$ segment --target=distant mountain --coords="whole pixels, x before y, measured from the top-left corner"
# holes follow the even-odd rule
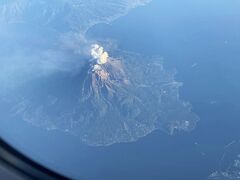
[[[173,134],[176,131],[191,131],[195,126],[199,119],[197,115],[191,112],[191,105],[185,102],[180,99],[178,90],[181,83],[174,81],[174,72],[166,71],[161,64],[161,59],[153,59],[122,51],[118,51],[116,56],[121,58],[111,58],[107,63],[99,65],[96,70],[95,61],[88,61],[79,73],[73,76],[63,75],[50,76],[37,81],[31,82],[15,93],[15,97],[19,93],[19,98],[13,101],[14,107],[13,114],[21,117],[26,121],[36,126],[49,130],[59,130],[77,136],[83,143],[94,146],[104,146],[122,142],[131,142],[147,135],[153,131],[159,129],[169,134]]]

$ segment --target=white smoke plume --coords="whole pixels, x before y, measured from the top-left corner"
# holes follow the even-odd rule
[[[109,57],[108,52],[105,51],[103,47],[97,44],[93,44],[91,50],[91,56],[95,59],[96,59],[98,64],[105,64],[108,60]]]

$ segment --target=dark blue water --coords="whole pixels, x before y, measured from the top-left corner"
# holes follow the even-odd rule
[[[109,25],[98,25],[91,29],[88,34],[89,38],[97,38],[101,40],[108,38],[115,40],[120,49],[131,51],[146,55],[163,57],[165,67],[169,69],[176,69],[178,73],[175,78],[185,84],[180,90],[180,98],[189,102],[193,105],[193,110],[201,119],[194,130],[189,133],[179,132],[172,136],[157,131],[133,143],[116,144],[108,147],[87,147],[79,143],[77,138],[58,132],[46,132],[18,120],[13,123],[6,122],[6,126],[13,130],[8,136],[9,141],[13,141],[16,136],[21,140],[15,145],[25,151],[37,160],[59,171],[78,178],[102,180],[119,180],[134,179],[143,180],[147,179],[158,180],[205,180],[209,174],[218,169],[220,159],[224,151],[224,147],[232,141],[240,139],[239,123],[240,113],[240,80],[240,55],[239,51],[240,43],[240,20],[239,1],[235,0],[192,1],[188,0],[180,1],[173,0],[167,1],[160,1],[156,0],[146,6],[134,10],[126,16],[121,18]],[[31,135],[23,132],[31,132]]]

